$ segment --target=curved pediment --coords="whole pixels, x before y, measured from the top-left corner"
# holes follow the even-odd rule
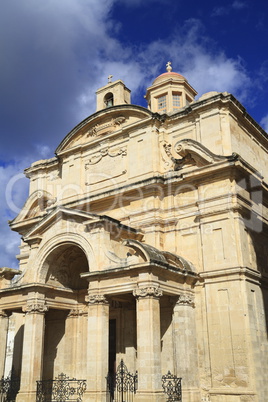
[[[132,126],[146,119],[151,118],[152,114],[149,110],[139,106],[129,105],[120,105],[102,110],[90,116],[84,120],[71,131],[63,140],[57,148],[55,152],[58,155],[70,149],[83,146],[99,138],[104,137],[113,133],[120,131],[125,128]]]
[[[175,171],[177,171],[187,167],[195,166],[200,167],[207,166],[218,162],[222,162],[234,160],[238,159],[238,154],[234,153],[228,156],[219,155],[215,154],[203,145],[195,140],[189,139],[184,139],[176,142],[172,150],[172,146],[166,142],[163,143],[164,150],[166,155],[169,159],[168,166],[172,164]]]
[[[166,267],[170,267],[174,269],[192,273],[196,271],[195,268],[191,262],[186,260],[180,256],[170,252],[165,251],[161,251],[152,246],[145,243],[141,243],[140,241],[132,239],[124,240],[123,244],[138,251],[143,257],[145,262],[155,263],[166,266]]]
[[[56,201],[50,193],[44,190],[36,190],[29,196],[20,212],[15,219],[9,222],[10,226],[13,230],[17,230],[21,225],[24,221],[35,221],[39,217],[43,217],[47,213],[46,209],[52,206]]]

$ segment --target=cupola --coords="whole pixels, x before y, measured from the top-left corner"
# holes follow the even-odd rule
[[[166,68],[167,72],[160,75],[154,80],[152,85],[148,88],[145,97],[147,101],[149,109],[153,112],[157,112],[161,114],[166,113],[173,113],[186,106],[190,104],[194,99],[197,93],[193,87],[188,83],[187,79],[180,74],[172,71],[171,62],[167,62]]]
[[[101,88],[96,91],[97,105],[97,111],[113,106],[126,104],[130,104],[130,95],[131,91],[126,87],[122,80],[118,80],[112,83],[112,74],[108,78],[108,84]]]

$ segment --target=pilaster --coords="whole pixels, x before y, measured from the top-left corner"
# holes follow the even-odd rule
[[[45,318],[45,313],[48,309],[43,299],[41,300],[36,299],[32,300],[29,300],[22,310],[26,313],[25,320],[23,346],[22,359],[21,382],[20,391],[15,401],[22,402],[34,402],[36,399],[36,382],[42,378],[42,371],[44,338]]]
[[[162,295],[162,291],[157,286],[146,286],[141,288],[137,288],[133,293],[136,298],[137,312],[137,359],[138,381],[138,389],[135,400],[146,402],[158,402],[166,400],[162,389],[161,380],[161,346],[160,323],[160,306],[159,299]]]
[[[193,295],[189,294],[181,294],[176,301],[173,312],[173,323],[174,345],[174,351],[175,373],[177,376],[182,378],[182,384],[183,398],[192,402],[200,402],[200,396],[198,380],[198,359],[196,338],[195,315],[195,307]]]
[[[4,374],[5,367],[6,349],[7,338],[8,324],[8,315],[2,310],[0,310],[0,377],[1,379]]]

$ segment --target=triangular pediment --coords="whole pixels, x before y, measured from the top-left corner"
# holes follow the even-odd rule
[[[70,149],[87,145],[87,144],[108,136],[117,132],[121,132],[124,128],[132,126],[151,117],[151,112],[144,108],[139,106],[129,105],[120,105],[102,110],[90,116],[73,129],[63,140],[57,148],[55,153],[58,155]]]
[[[93,228],[102,226],[107,231],[111,232],[115,237],[119,233],[127,238],[130,237],[139,238],[143,237],[140,231],[122,224],[117,220],[105,215],[100,215],[83,211],[81,210],[66,208],[59,206],[50,211],[47,215],[24,235],[24,241],[27,242],[36,239],[41,239],[44,232],[45,232],[54,225],[60,220],[68,220],[73,223],[75,222],[79,224],[84,225],[86,230],[89,231]]]

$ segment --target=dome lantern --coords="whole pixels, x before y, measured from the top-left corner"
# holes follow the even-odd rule
[[[152,85],[147,90],[145,97],[148,103],[148,108],[153,112],[157,112],[161,114],[166,113],[173,113],[193,102],[195,97],[197,93],[193,87],[188,83],[187,79],[180,74],[172,71],[171,62],[166,63],[166,72],[160,75],[154,80]]]

